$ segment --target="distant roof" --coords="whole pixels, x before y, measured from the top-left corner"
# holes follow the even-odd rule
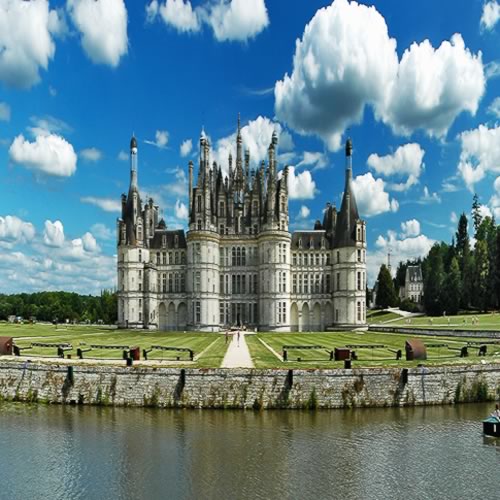
[[[325,248],[330,248],[329,242],[326,237],[326,233],[325,230],[305,230],[303,231],[297,231],[292,234],[291,247],[292,250],[301,248],[302,249],[321,249],[322,242],[324,239]]]
[[[423,277],[421,267],[420,265],[408,265],[406,272],[405,281],[408,282],[421,282],[423,281]]]

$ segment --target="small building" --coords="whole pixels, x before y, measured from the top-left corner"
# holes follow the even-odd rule
[[[408,299],[417,304],[423,304],[423,299],[424,287],[422,271],[420,265],[408,265],[406,270],[405,281],[405,285],[400,290],[400,296],[402,300]]]

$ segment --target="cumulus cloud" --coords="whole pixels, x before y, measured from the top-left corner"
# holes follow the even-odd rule
[[[492,102],[488,108],[487,111],[491,114],[500,119],[500,97],[496,97]]]
[[[484,125],[480,125],[477,129],[466,131],[460,134],[459,138],[461,142],[461,152],[458,167],[458,172],[462,177],[468,189],[472,192],[474,191],[474,184],[483,179],[488,172],[496,173],[500,173],[500,125],[491,129]]]
[[[443,137],[458,114],[465,110],[474,115],[485,89],[485,77],[480,53],[473,55],[465,46],[462,38],[458,33],[435,50],[428,40],[407,49],[399,62],[396,50],[396,41],[389,36],[385,20],[376,9],[345,0],[335,0],[330,7],[319,9],[305,28],[302,38],[296,42],[292,73],[275,84],[275,109],[277,118],[302,134],[315,134],[322,138],[331,151],[339,149],[342,134],[348,126],[361,122],[365,105],[372,105],[377,119],[384,121],[398,134],[407,135],[418,129],[423,129],[431,136]]]
[[[35,235],[35,229],[32,223],[26,222],[15,216],[8,215],[4,217],[0,216],[0,240],[4,240],[10,242],[21,242],[21,243],[29,241],[33,239]]]
[[[303,205],[300,208],[300,210],[298,216],[299,219],[306,219],[308,218],[310,214],[310,210],[307,206]]]
[[[95,238],[90,232],[86,232],[82,237],[81,239],[82,241],[83,249],[88,252],[96,252],[100,249]]]
[[[56,133],[60,135],[63,133],[69,133],[73,131],[72,127],[63,120],[50,115],[46,115],[42,116],[31,116],[30,119],[32,126],[28,127],[28,129],[34,136],[39,135],[44,135],[50,133]]]
[[[319,10],[305,28],[302,40],[297,40],[292,73],[275,84],[275,108],[278,119],[284,121],[297,131],[304,134],[316,134],[322,138],[331,150],[339,150],[342,132],[350,125],[361,122],[365,103],[383,100],[383,94],[396,76],[397,66],[396,41],[389,37],[385,20],[375,9],[344,0],[337,0],[330,6]]]
[[[288,167],[288,191],[290,200],[301,199],[313,199],[316,192],[316,184],[312,177],[311,172],[306,170],[297,174],[295,167]]]
[[[52,247],[62,247],[65,241],[64,230],[63,224],[59,219],[54,222],[46,219],[44,228],[43,239],[45,245]]]
[[[95,162],[99,161],[102,157],[102,152],[98,149],[94,147],[90,148],[87,148],[80,151],[80,156],[85,160],[89,162]]]
[[[0,79],[10,86],[18,88],[29,88],[40,81],[39,69],[47,69],[50,60],[54,57],[55,49],[54,36],[60,34],[62,29],[62,22],[56,10],[50,10],[48,0],[39,0],[35,2],[29,2],[14,0],[0,0]]]
[[[296,167],[299,168],[303,166],[312,166],[312,169],[315,170],[326,168],[328,164],[328,158],[324,153],[320,152],[310,152],[306,151],[303,153],[302,160],[298,163],[297,163]]]
[[[406,179],[403,184],[393,184],[389,187],[397,191],[405,191],[418,182],[420,176],[424,168],[423,159],[425,152],[418,143],[410,143],[399,147],[394,153],[384,156],[380,156],[374,153],[368,157],[367,164],[379,174],[387,177],[392,176]]]
[[[175,204],[175,217],[180,220],[185,221],[187,221],[189,215],[187,206],[179,200],[177,200]]]
[[[391,260],[393,264],[393,269],[397,268],[397,263],[401,261],[413,260],[419,257],[424,257],[429,251],[435,241],[422,234],[413,237],[399,236],[395,231],[389,230],[386,236],[379,235],[375,243],[375,251],[367,253],[367,264],[369,279],[371,283],[375,283],[381,263],[387,263],[387,253],[391,252]]]
[[[264,0],[221,0],[217,2],[205,2],[194,9],[189,0],[167,0],[163,3],[157,0],[153,0],[146,7],[146,17],[149,23],[153,21],[160,15],[164,23],[182,33],[194,33],[199,32],[204,24],[210,26],[217,41],[246,41],[256,36],[270,24]]]
[[[402,222],[401,225],[402,232],[401,237],[405,238],[408,237],[415,237],[419,235],[420,233],[420,223],[417,219],[412,219],[405,222]]]
[[[385,123],[389,124],[396,133],[408,135],[419,129],[424,129],[430,136],[444,137],[456,117],[463,111],[468,111],[471,115],[475,115],[486,84],[481,52],[474,56],[466,47],[460,34],[454,34],[449,42],[445,41],[435,50],[427,39],[419,44],[414,43],[404,53],[400,62],[396,80],[385,97],[385,101],[375,108]]]
[[[129,158],[129,156],[125,151],[121,150],[118,154],[117,159],[121,161],[127,161]]]
[[[489,206],[491,207],[491,210],[496,219],[500,219],[500,176],[498,176],[495,180],[493,185],[494,191],[494,193],[491,198],[489,202]]]
[[[278,123],[273,121],[266,117],[259,116],[254,120],[250,120],[247,125],[241,127],[241,132],[244,149],[248,149],[250,153],[250,161],[252,166],[257,167],[261,161],[267,159],[268,155],[268,148],[271,141],[274,130],[278,137],[278,149],[283,149],[282,138],[286,148],[290,147],[291,138],[288,132]],[[222,168],[225,173],[228,174],[228,157],[230,152],[233,157],[233,169],[236,152],[236,132],[218,140],[212,153],[213,158]]]
[[[269,20],[264,0],[233,0],[229,2],[225,1],[213,5],[210,10],[208,18],[208,22],[213,30],[215,38],[219,41],[233,40],[244,41],[253,38],[262,31],[269,25]]]
[[[370,171],[353,179],[352,184],[359,211],[362,216],[370,217],[387,212],[396,212],[399,208],[399,204],[395,198],[390,199],[389,195],[385,190],[386,183],[381,179],[375,179]]]
[[[500,18],[500,4],[495,0],[491,0],[493,1],[489,1],[483,5],[483,10],[482,15],[480,21],[481,28],[485,30],[492,30]]]
[[[25,139],[22,134],[15,138],[9,149],[9,156],[12,161],[36,172],[54,176],[69,177],[75,173],[77,164],[77,155],[74,150],[73,146],[62,137],[55,134],[45,134],[37,135],[34,142]]]
[[[11,114],[11,110],[9,105],[8,104],[4,102],[0,102],[0,121],[10,121]]]
[[[94,223],[96,224],[92,225],[91,230],[92,234],[96,237],[102,240],[111,240],[113,239],[115,235],[113,231],[104,224],[102,223]]]
[[[81,202],[93,205],[98,207],[107,212],[121,213],[121,201],[110,198],[95,197],[89,196],[85,197],[81,197],[80,200]]]
[[[120,60],[128,51],[127,20],[127,11],[124,0],[67,0],[67,9],[74,24],[80,33],[82,46],[85,52],[92,62],[98,64],[105,64],[114,67],[118,66]]]
[[[161,130],[157,130],[155,133],[155,140],[145,140],[144,142],[147,144],[152,145],[160,149],[165,149],[168,143],[169,137],[169,135],[167,131]]]
[[[427,186],[424,186],[423,190],[422,195],[418,201],[418,203],[423,204],[437,203],[441,203],[441,199],[437,192],[430,192]]]
[[[187,156],[191,153],[193,144],[191,139],[186,139],[188,140],[183,141],[180,147],[180,154],[182,157],[186,157]]]
[[[458,217],[456,213],[457,212],[452,211],[450,215],[450,222],[454,224],[458,223]]]

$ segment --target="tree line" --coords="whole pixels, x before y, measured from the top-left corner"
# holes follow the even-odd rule
[[[407,266],[416,263],[421,264],[424,282],[424,292],[423,305],[427,315],[455,315],[461,310],[485,311],[498,308],[500,301],[500,227],[496,224],[494,216],[482,216],[478,196],[474,195],[472,206],[472,222],[474,233],[474,246],[469,236],[469,223],[466,214],[462,213],[458,221],[457,230],[450,244],[443,242],[434,244],[425,258],[416,262],[399,263],[394,281],[386,266],[382,264],[378,278],[378,291],[376,299],[376,306],[385,307],[400,305],[397,290],[403,285]]]
[[[7,320],[9,316],[21,317],[27,320],[34,317],[38,321],[54,321],[65,322],[67,318],[71,321],[96,323],[100,320],[106,324],[114,324],[117,320],[117,299],[116,292],[111,290],[103,290],[100,296],[80,295],[76,293],[60,291],[52,292],[23,293],[6,295],[0,293],[0,320]]]

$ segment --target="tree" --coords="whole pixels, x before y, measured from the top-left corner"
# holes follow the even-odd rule
[[[396,293],[400,290],[399,289],[405,286],[406,272],[406,270],[408,266],[408,262],[404,263],[405,262],[400,261],[397,268],[396,273],[396,275],[394,279],[394,285]]]
[[[442,296],[444,309],[448,315],[454,315],[458,313],[460,305],[461,293],[461,278],[460,269],[456,257],[453,257],[450,265],[450,269],[444,280]]]
[[[424,303],[426,311],[428,315],[441,315],[443,311],[442,290],[444,279],[444,272],[442,250],[440,244],[436,243],[431,249],[426,260],[426,273],[424,283]]]
[[[379,273],[377,281],[378,283],[378,288],[376,298],[376,306],[383,308],[392,307],[397,303],[397,297],[394,288],[394,284],[390,273],[388,269],[385,264],[382,264]]]
[[[470,250],[470,244],[468,232],[468,221],[465,213],[462,213],[459,219],[456,235],[456,254],[458,258],[461,271],[463,271],[463,257],[467,250]]]
[[[488,289],[488,274],[489,270],[488,253],[488,248],[486,240],[478,240],[475,247],[474,282],[474,304],[483,311],[487,311],[488,301],[487,293]]]
[[[472,210],[472,215],[474,226],[475,234],[477,239],[477,233],[482,221],[482,218],[480,210],[480,206],[477,193],[475,193],[473,197]]]

